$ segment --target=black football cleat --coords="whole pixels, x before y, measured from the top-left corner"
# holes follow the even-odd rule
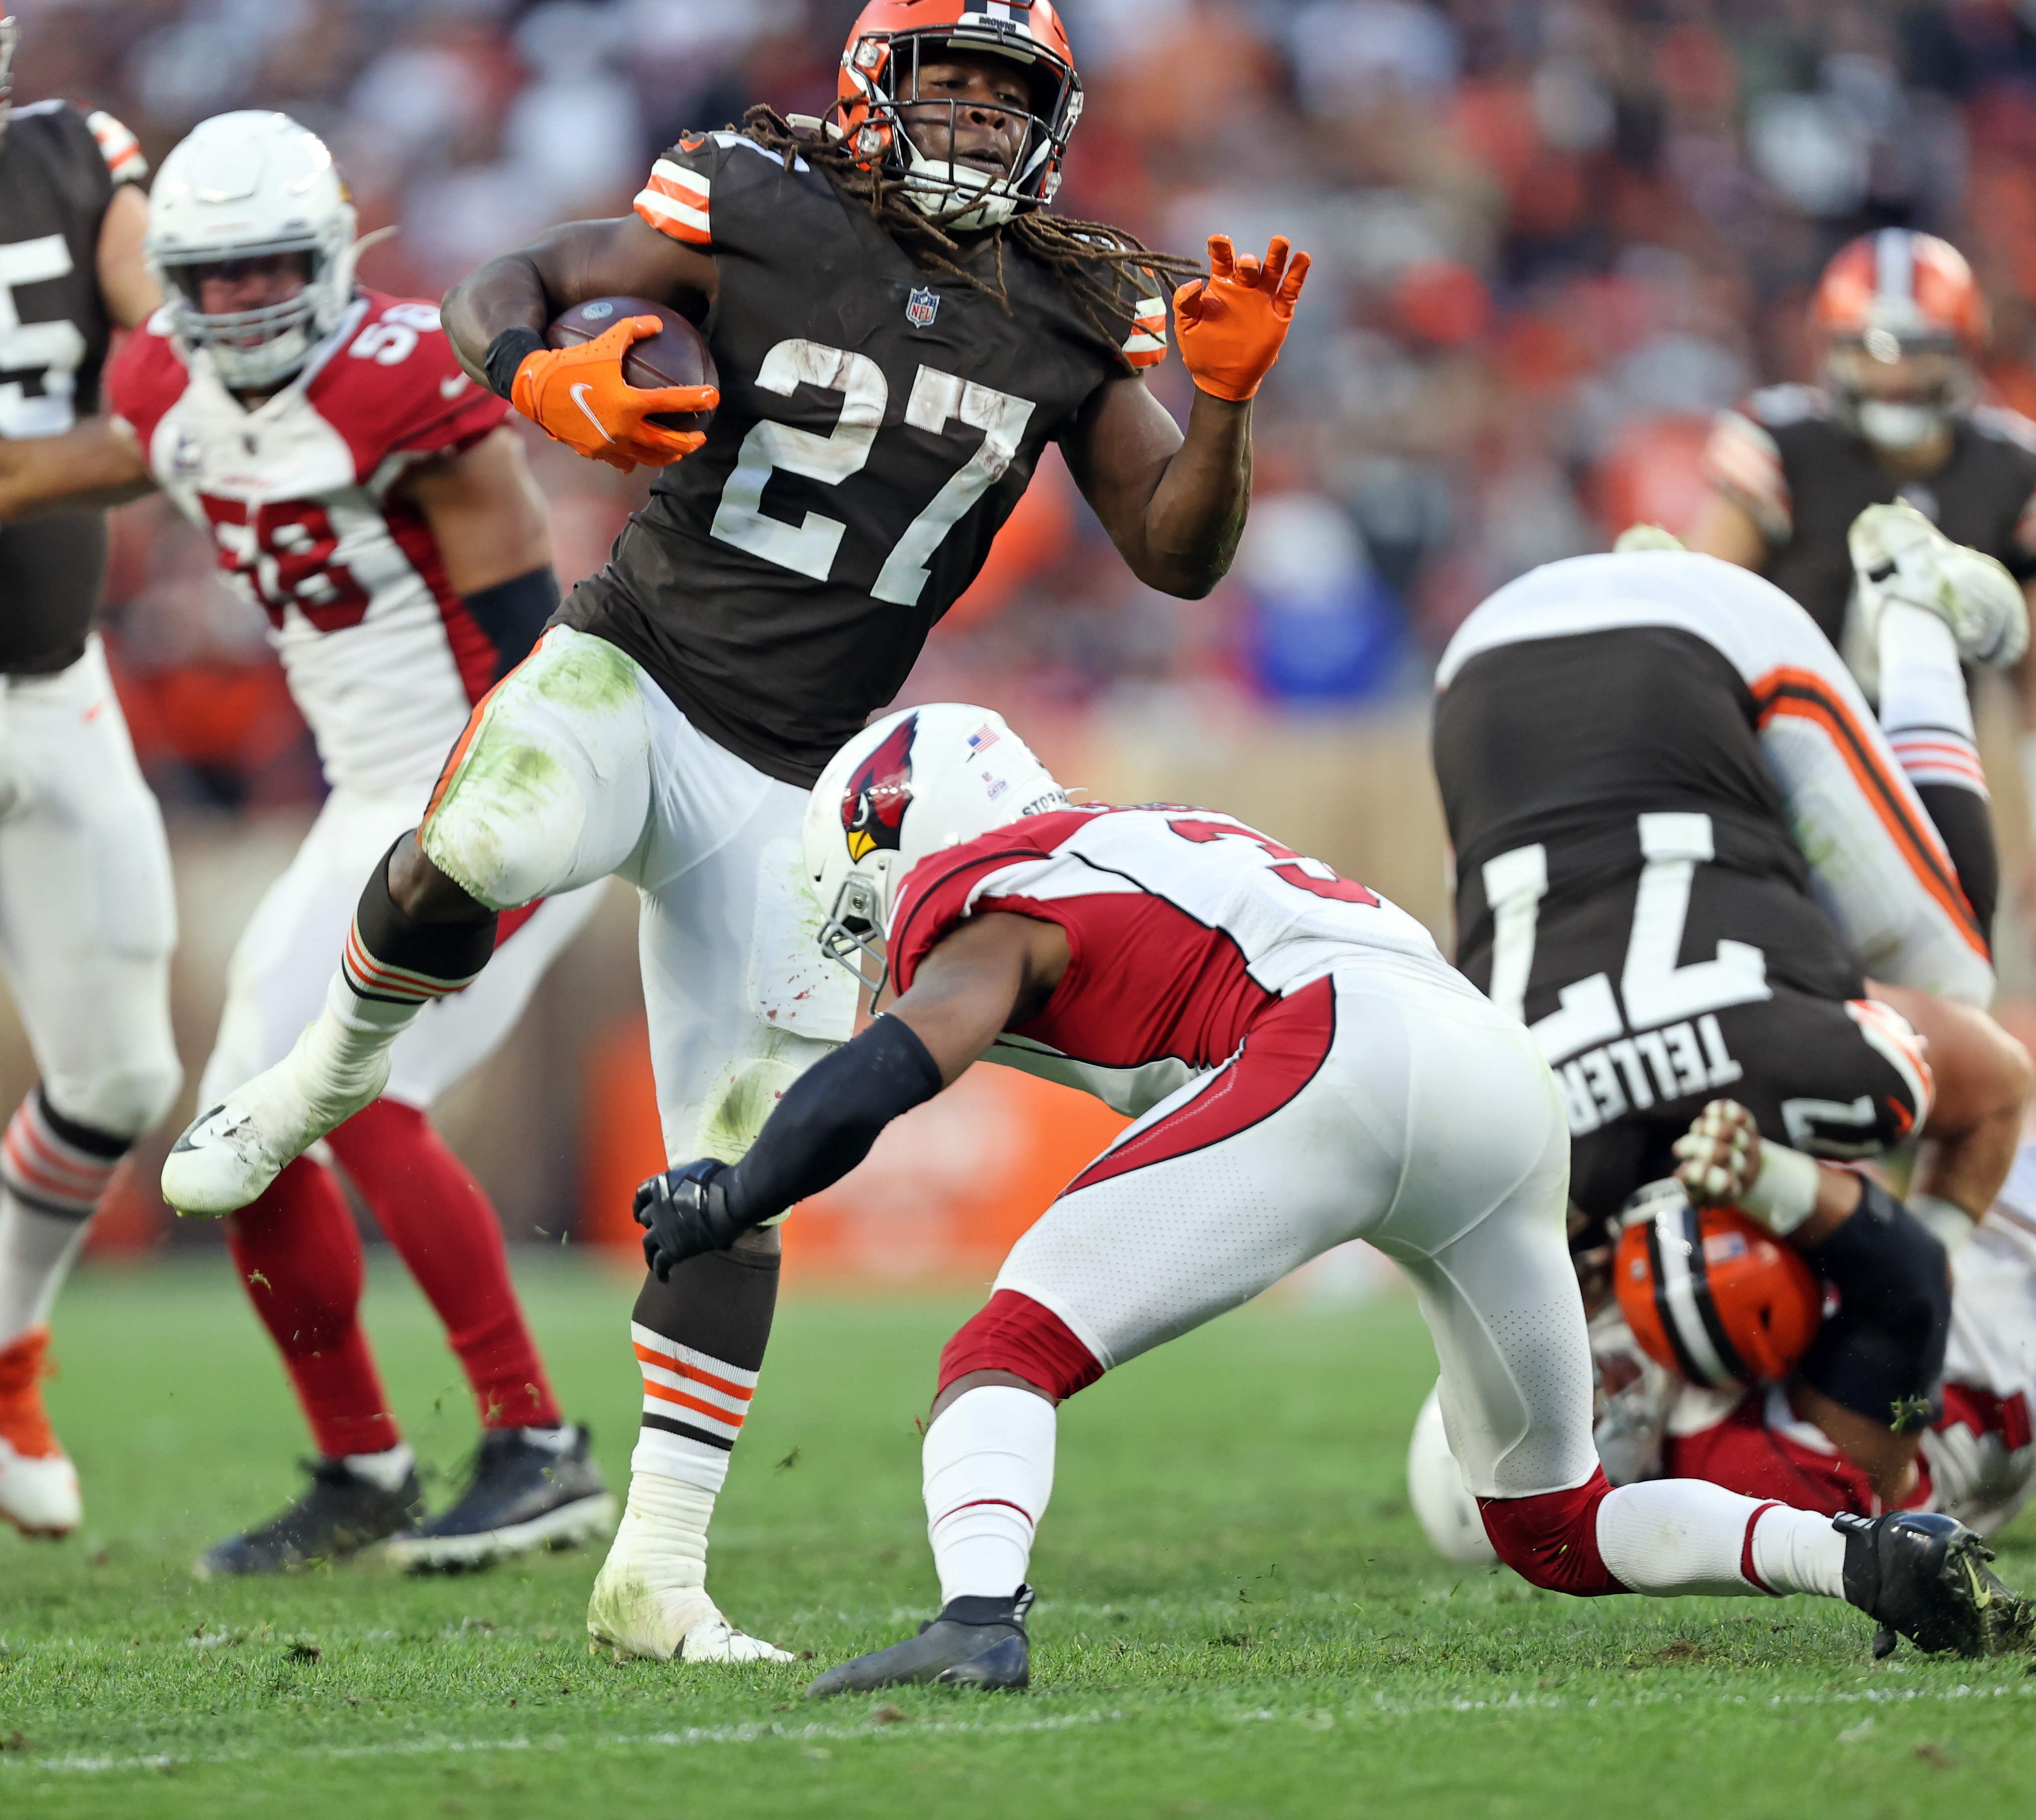
[[[1897,1633],[1929,1653],[1952,1652],[1970,1658],[2029,1648],[2035,1611],[1986,1566],[1994,1557],[1977,1534],[1947,1516],[1933,1513],[1892,1513],[1873,1519],[1846,1513],[1833,1520],[1847,1542],[1842,1581],[1846,1600],[1880,1622],[1872,1652],[1877,1659],[1892,1652]]]
[[[564,1430],[562,1443],[548,1432],[507,1428],[485,1432],[481,1441],[466,1489],[449,1509],[393,1537],[385,1553],[392,1563],[414,1573],[481,1569],[501,1558],[540,1549],[575,1547],[615,1527],[618,1505],[589,1453],[590,1436],[586,1427],[575,1424]]]
[[[1029,1645],[1024,1620],[1035,1596],[1030,1586],[1022,1586],[1010,1597],[964,1596],[952,1600],[914,1638],[838,1665],[816,1678],[805,1691],[810,1699],[898,1686],[933,1683],[997,1690],[1023,1690],[1029,1684]]]
[[[415,1519],[423,1505],[422,1491],[413,1471],[393,1493],[354,1473],[340,1458],[323,1457],[301,1462],[311,1482],[296,1501],[268,1523],[224,1539],[208,1550],[194,1566],[197,1577],[288,1573],[325,1562],[341,1561],[388,1538]]]

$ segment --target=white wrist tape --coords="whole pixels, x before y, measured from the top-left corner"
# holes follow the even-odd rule
[[[1785,1237],[1805,1222],[1815,1210],[1819,1181],[1819,1164],[1807,1155],[1763,1140],[1761,1147],[1762,1164],[1757,1177],[1740,1204],[1743,1210],[1763,1221],[1778,1237]]]
[[[1911,1193],[1904,1203],[1911,1214],[1944,1247],[1947,1254],[1954,1254],[1972,1238],[1978,1223],[1964,1209],[1947,1200],[1931,1194]]]

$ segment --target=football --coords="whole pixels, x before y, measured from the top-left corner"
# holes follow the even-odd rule
[[[556,350],[594,340],[620,321],[635,315],[654,315],[662,325],[658,335],[635,342],[623,360],[623,376],[631,386],[648,390],[671,386],[718,386],[718,373],[706,340],[686,319],[669,308],[639,297],[616,296],[590,300],[567,311],[552,322],[547,331],[547,344]],[[664,428],[684,431],[705,431],[711,415],[710,412],[659,413],[647,420]]]

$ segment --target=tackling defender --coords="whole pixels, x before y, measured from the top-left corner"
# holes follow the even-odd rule
[[[269,617],[294,696],[315,732],[330,793],[298,853],[257,907],[233,954],[220,1031],[200,1089],[202,1105],[281,1057],[318,1010],[362,872],[417,819],[450,743],[477,701],[528,650],[557,600],[543,511],[500,401],[458,371],[432,305],[385,297],[355,286],[355,214],[323,142],[282,114],[242,111],[204,122],[167,157],[147,213],[147,262],[169,301],[127,343],[107,376],[111,414],[41,442],[0,444],[0,518],[77,497],[131,497],[158,485],[214,537],[225,576]],[[434,1099],[500,1046],[550,962],[597,907],[588,892],[548,900],[501,929],[502,959],[473,992],[432,1008],[398,1049],[385,1093],[329,1134],[332,1151],[433,1304],[471,1385],[484,1431],[472,1481],[451,1508],[420,1524],[422,1491],[358,1319],[363,1268],[353,1216],[329,1168],[300,1158],[228,1223],[228,1239],[243,1283],[283,1357],[319,1449],[306,1491],[277,1517],[209,1549],[201,1573],[270,1573],[344,1556],[395,1534],[391,1555],[410,1566],[469,1565],[541,1543],[583,1539],[612,1523],[614,1510],[580,1428],[564,1423],[517,1302],[493,1207],[427,1120]]]
[[[796,124],[756,110],[741,130],[687,136],[658,160],[631,218],[571,224],[482,268],[447,299],[447,330],[466,369],[583,454],[662,470],[605,570],[574,590],[532,656],[485,699],[453,752],[420,828],[371,871],[326,1008],[291,1056],[195,1121],[165,1166],[165,1195],[183,1209],[224,1212],[254,1197],[288,1160],[380,1089],[390,1042],[425,1001],[461,989],[488,963],[500,911],[616,872],[639,887],[644,985],[667,1155],[740,1157],[778,1095],[853,1026],[853,985],[813,954],[797,837],[808,789],[831,756],[901,686],[931,627],[973,578],[1047,443],[1058,441],[1084,494],[1140,579],[1177,596],[1205,594],[1229,567],[1249,502],[1251,398],[1280,350],[1308,264],[1276,239],[1264,262],[1212,241],[1212,276],[1175,292],[1182,352],[1197,389],[1185,435],[1145,387],[1141,370],[1164,357],[1167,308],[1156,274],[1191,271],[1109,228],[1047,213],[1082,94],[1066,37],[1047,0],[874,0],[850,32],[831,120]],[[633,1323],[646,1398],[628,1511],[590,1603],[590,1632],[620,1652],[694,1661],[782,1657],[728,1624],[704,1589],[707,1530],[756,1385],[775,1303],[779,1242],[764,1227],[644,1284]],[[703,327],[722,389],[635,390],[622,379],[621,355],[655,320],[631,319],[577,349],[545,351],[545,325],[568,306],[612,295],[666,303]],[[656,413],[718,407],[703,435],[660,428]]]
[[[1978,1539],[1944,1517],[1832,1520],[1682,1479],[1611,1489],[1592,1446],[1589,1349],[1563,1236],[1569,1141],[1561,1097],[1529,1034],[1445,963],[1423,927],[1392,904],[1224,815],[1186,808],[1078,808],[997,715],[949,704],[894,714],[847,744],[814,789],[805,824],[806,869],[828,914],[822,941],[837,958],[877,959],[873,1024],[790,1087],[740,1164],[703,1159],[650,1180],[637,1196],[647,1256],[658,1274],[725,1245],[853,1168],[889,1121],[935,1095],[983,1054],[1074,1082],[1143,1114],[1073,1182],[1005,1261],[987,1306],[949,1341],[924,1443],[924,1495],[943,1606],[918,1637],[828,1671],[808,1690],[820,1696],[917,1682],[1020,1688],[1029,1680],[1028,1558],[1052,1489],[1056,1405],[1118,1364],[1239,1305],[1324,1249],[1362,1237],[1392,1256],[1412,1280],[1442,1364],[1442,1412],[1499,1556],[1536,1584],[1581,1595],[1806,1592],[1846,1599],[1928,1647],[1984,1652],[2027,1632],[2027,1610],[1988,1573]]]
[[[0,1144],[0,1517],[30,1536],[62,1536],[82,1519],[77,1475],[48,1424],[38,1382],[47,1367],[50,1311],[96,1211],[127,1150],[171,1110],[183,1080],[169,1019],[168,970],[176,926],[168,848],[159,808],[141,775],[93,624],[107,549],[104,513],[82,503],[58,518],[0,530],[0,963],[41,1078],[14,1112]],[[83,114],[59,100],[10,105],[17,21],[0,10],[0,447],[32,450],[94,409],[113,328],[137,326],[161,300],[142,261],[146,164],[131,133],[104,113]]]

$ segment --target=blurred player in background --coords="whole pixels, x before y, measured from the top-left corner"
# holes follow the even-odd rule
[[[1999,882],[1985,791],[1966,690],[1920,689],[1903,651],[1883,650],[1874,605],[1885,589],[1940,601],[1957,627],[1961,657],[1981,666],[2011,666],[2027,646],[2025,593],[2036,575],[2036,426],[2012,411],[1980,404],[1975,366],[1989,332],[1985,301],[1965,258],[1944,240],[1892,228],[1852,241],[1826,268],[1811,304],[1811,328],[1823,369],[1822,388],[1783,384],[1755,393],[1740,410],[1721,414],[1705,456],[1713,492],[1690,546],[1764,575],[1804,607],[1880,706],[1883,728],[1955,858],[1981,929],[1990,938]]]
[[[569,225],[477,271],[447,299],[447,330],[466,370],[588,457],[663,470],[603,571],[575,590],[530,659],[482,705],[451,757],[419,833],[371,872],[328,1009],[288,1061],[203,1113],[165,1165],[165,1193],[182,1208],[223,1211],[251,1199],[288,1159],[380,1088],[390,1042],[425,1001],[461,989],[489,961],[499,912],[617,872],[639,887],[644,986],[667,1155],[741,1157],[780,1092],[852,1027],[854,984],[814,953],[797,838],[809,789],[834,752],[902,686],[932,626],[973,579],[1048,442],[1059,442],[1078,484],[1139,579],[1178,597],[1205,595],[1229,567],[1249,503],[1251,400],[1282,345],[1307,265],[1277,239],[1263,262],[1212,241],[1212,275],[1175,293],[1183,356],[1197,387],[1185,436],[1141,376],[1166,350],[1165,274],[1193,271],[1112,229],[1047,212],[1082,96],[1066,37],[1046,1],[875,0],[850,32],[830,123],[752,111],[741,130],[687,136],[657,161],[632,218]],[[704,1588],[707,1527],[757,1381],[775,1308],[780,1242],[766,1227],[645,1284],[634,1315],[646,1399],[628,1512],[590,1603],[590,1632],[621,1652],[696,1661],[784,1658],[727,1623]],[[546,326],[567,307],[606,296],[647,298],[705,325],[722,388],[632,389],[620,363],[656,319],[628,318],[583,347],[547,352]],[[657,413],[718,407],[705,435],[660,427]]]
[[[355,214],[323,143],[282,114],[243,111],[203,122],[165,160],[148,213],[147,260],[168,302],[130,340],[108,375],[111,413],[46,442],[0,447],[0,514],[12,516],[81,493],[105,498],[160,488],[216,539],[221,570],[270,619],[293,694],[315,734],[330,793],[297,855],[259,903],[232,959],[221,1030],[201,1087],[206,1104],[281,1057],[318,1013],[361,876],[419,816],[447,749],[477,703],[528,650],[558,599],[543,511],[501,401],[459,371],[431,304],[390,299],[355,285]],[[328,1136],[329,1147],[438,1312],[472,1386],[484,1431],[470,1483],[452,1507],[421,1524],[420,1484],[358,1321],[363,1264],[353,1216],[325,1163],[300,1158],[228,1223],[228,1242],[245,1287],[284,1357],[319,1449],[308,1488],[281,1516],[208,1551],[201,1572],[261,1573],[341,1557],[395,1535],[390,1554],[410,1566],[466,1566],[538,1544],[586,1539],[614,1516],[583,1428],[564,1423],[515,1298],[495,1209],[428,1121],[433,1100],[492,1053],[513,1026],[546,967],[597,907],[592,891],[551,899],[500,921],[501,959],[471,991],[434,1005],[396,1050],[386,1092]]]
[[[1424,928],[1392,904],[1224,815],[1178,807],[1078,808],[997,715],[946,703],[894,714],[849,743],[815,788],[805,825],[806,869],[827,914],[821,944],[847,963],[869,957],[875,1022],[791,1087],[739,1165],[703,1159],[651,1179],[637,1197],[654,1272],[715,1250],[848,1172],[891,1120],[931,1098],[984,1054],[1080,1083],[1140,1115],[1017,1242],[983,1308],[944,1348],[923,1449],[925,1505],[943,1606],[917,1637],[828,1671],[808,1690],[819,1696],[919,1682],[1020,1688],[1029,1680],[1030,1553],[1053,1488],[1057,1405],[1123,1362],[1244,1302],[1323,1250],[1361,1237],[1391,1256],[1411,1280],[1441,1360],[1442,1415],[1498,1554],[1536,1584],[1574,1594],[1811,1594],[1845,1598],[1929,1648],[2005,1648],[2028,1624],[2019,1603],[1986,1573],[1978,1539],[1944,1519],[1838,1521],[1684,1479],[1611,1489],[1593,1448],[1589,1346],[1563,1236],[1570,1146],[1562,1099],[1528,1032],[1446,964]]]
[[[141,778],[93,625],[107,552],[104,512],[81,502],[43,522],[0,529],[0,965],[41,1076],[0,1139],[0,1516],[29,1535],[62,1536],[81,1520],[77,1475],[47,1423],[40,1394],[53,1301],[123,1155],[171,1109],[182,1080],[168,1015],[168,965],[176,932],[168,850],[158,805]],[[138,326],[160,301],[143,260],[145,163],[127,129],[104,114],[85,115],[58,100],[9,106],[17,21],[0,14],[0,434],[9,448],[32,449],[98,408],[100,373],[114,328]]]

